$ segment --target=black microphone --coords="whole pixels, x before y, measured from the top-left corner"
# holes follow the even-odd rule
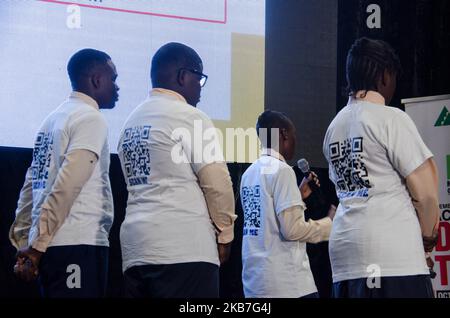
[[[317,185],[314,180],[312,180],[308,182],[308,184],[312,191],[311,196],[314,197],[318,204],[323,205],[327,204],[326,203],[321,190]],[[298,168],[301,170],[304,175],[305,179],[309,177],[311,173],[310,167],[308,161],[303,158],[299,160],[298,159],[297,164]]]

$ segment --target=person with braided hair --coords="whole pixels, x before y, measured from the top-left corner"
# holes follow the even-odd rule
[[[349,102],[337,115],[330,125],[325,136],[323,147],[324,154],[329,164],[329,175],[335,186],[340,201],[333,224],[329,246],[333,277],[333,296],[339,298],[430,298],[434,296],[428,267],[424,254],[431,252],[437,242],[439,218],[438,195],[438,173],[432,154],[423,141],[410,117],[401,110],[388,106],[395,92],[397,77],[401,70],[400,60],[390,45],[383,41],[361,38],[352,45],[347,57],[347,75]]]

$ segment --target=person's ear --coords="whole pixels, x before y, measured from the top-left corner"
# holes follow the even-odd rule
[[[91,75],[90,81],[92,85],[95,89],[99,89],[101,85],[101,77],[99,73],[95,73]]]
[[[288,133],[287,129],[283,128],[281,128],[280,131],[280,133],[282,140],[287,140],[288,138]]]
[[[387,86],[390,79],[390,75],[388,70],[386,70],[388,69],[384,70],[382,78],[382,85],[386,87]]]
[[[183,87],[185,85],[185,81],[186,71],[184,69],[180,69],[177,74],[177,82],[180,87]]]
[[[387,81],[386,74],[387,76],[386,71],[383,71],[380,75],[377,81],[377,87],[376,87],[378,92],[379,92],[383,91],[386,86]]]

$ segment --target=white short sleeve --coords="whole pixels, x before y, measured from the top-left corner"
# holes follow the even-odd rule
[[[414,123],[408,115],[401,111],[399,111],[394,113],[388,125],[386,134],[387,138],[387,144],[386,144],[388,156],[393,166],[403,177],[407,177],[409,175],[433,155],[423,141]]]
[[[100,113],[94,112],[86,112],[79,116],[70,124],[68,133],[69,137],[68,152],[79,149],[88,150],[94,152],[99,158],[106,140],[108,131],[107,130],[107,125],[105,120]]]
[[[299,205],[304,205],[301,196],[299,189],[297,185],[295,174],[293,170],[289,166],[285,165],[279,167],[279,172],[274,175],[273,184],[273,196],[275,213],[278,215],[285,210],[291,207]]]

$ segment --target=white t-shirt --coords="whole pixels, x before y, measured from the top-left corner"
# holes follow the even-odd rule
[[[65,154],[76,149],[92,150],[99,158],[92,175],[80,192],[62,226],[58,229],[49,246],[82,245],[109,246],[108,236],[113,220],[113,201],[109,177],[109,170],[110,156],[107,138],[107,124],[101,112],[92,105],[85,102],[91,98],[83,94],[75,92],[62,104],[45,119],[38,132],[33,152],[32,171],[33,204],[32,215],[32,226],[30,230],[29,241],[30,245],[38,234],[39,215],[41,206],[51,191],[59,170],[64,160]]]
[[[329,175],[335,186],[340,202],[333,224],[329,246],[334,282],[353,279],[378,276],[382,277],[420,275],[429,273],[425,260],[420,225],[405,183],[405,178],[433,155],[422,140],[414,124],[407,114],[395,108],[363,101],[350,104],[340,111],[329,127],[325,137],[323,148],[324,154],[329,163]]]
[[[136,108],[126,121],[119,141],[118,152],[129,193],[125,219],[122,224],[120,233],[124,271],[130,267],[151,264],[169,264],[191,262],[207,262],[219,265],[215,231],[210,219],[204,195],[198,183],[197,173],[209,163],[206,157],[201,156],[204,148],[201,137],[203,132],[210,128],[211,137],[214,142],[218,141],[215,129],[210,119],[201,111],[187,104],[181,96],[171,91],[154,90],[148,99]],[[201,141],[193,146],[186,133],[190,134],[192,138]],[[195,159],[192,163],[187,159]],[[180,159],[186,160],[180,164]]]
[[[296,181],[295,172],[284,162],[271,156],[262,156],[250,166],[242,176],[240,189],[242,206],[244,213],[244,221],[242,253],[242,261],[243,265],[242,278],[245,297],[252,298],[296,298],[317,292],[306,251],[306,243],[297,241],[286,241],[282,236],[277,216],[286,209],[295,206],[304,206]]]

